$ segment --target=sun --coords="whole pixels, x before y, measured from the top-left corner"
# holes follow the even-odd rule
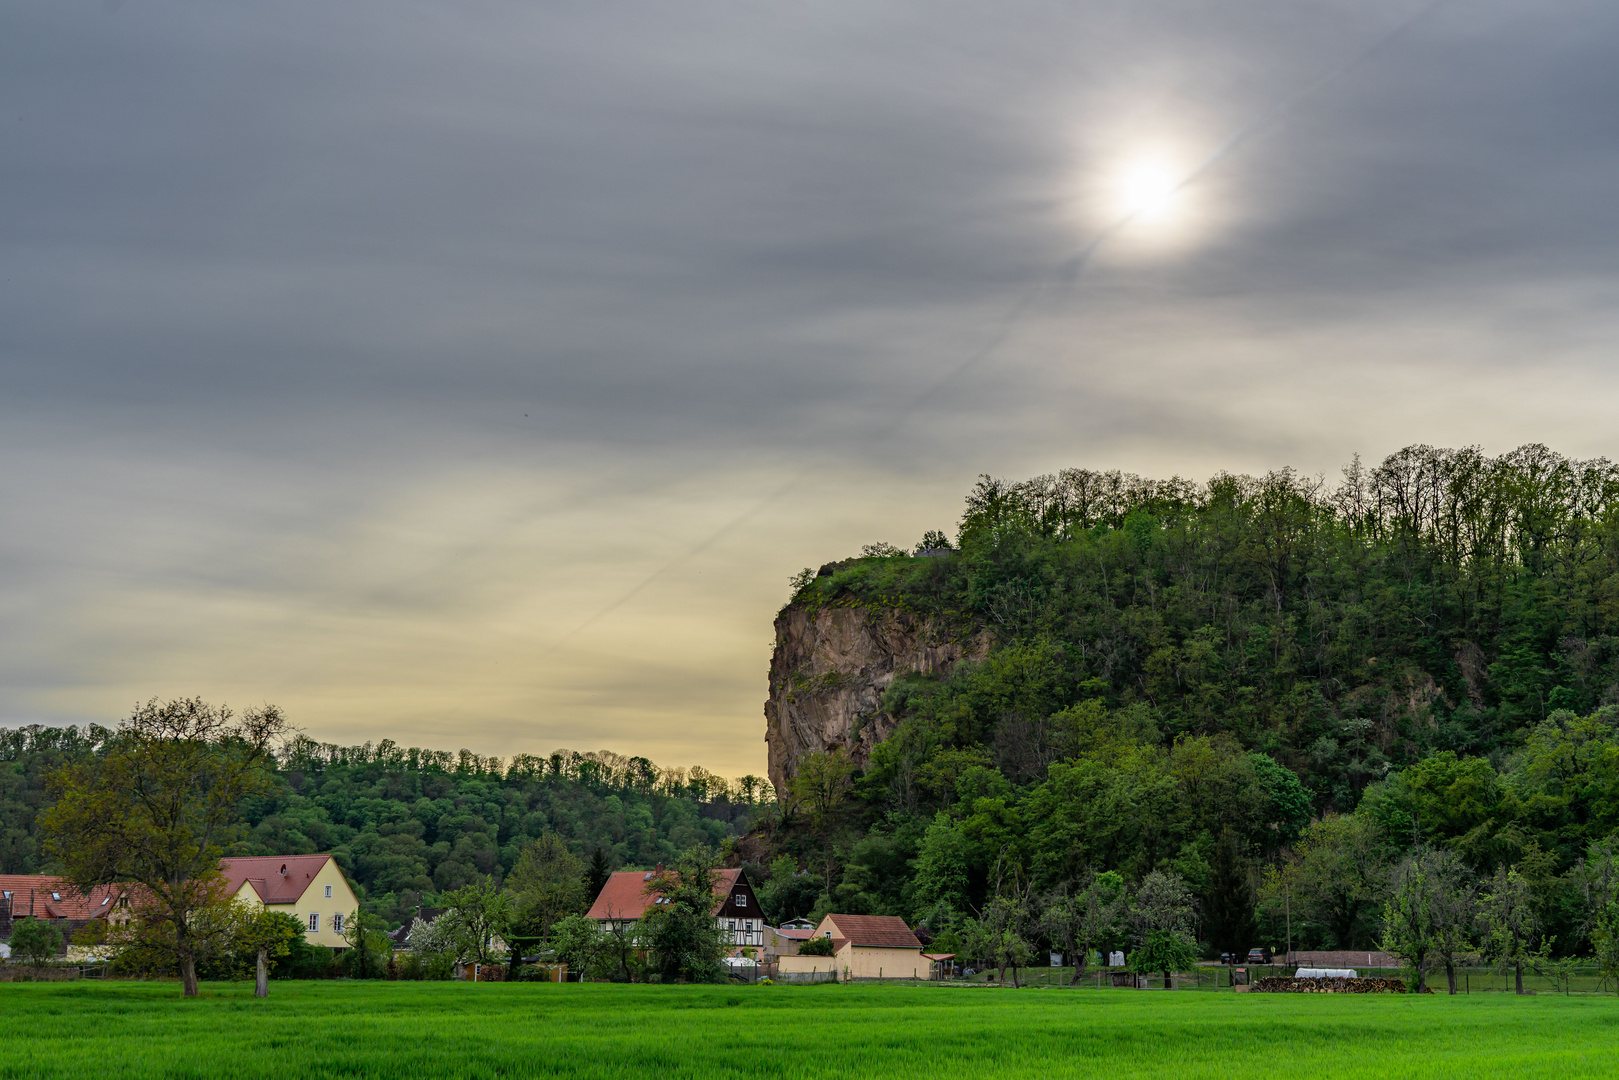
[[[1182,172],[1167,158],[1155,155],[1138,157],[1126,163],[1117,174],[1114,186],[1116,209],[1121,217],[1134,221],[1157,224],[1169,221],[1175,214],[1180,190],[1184,182]]]

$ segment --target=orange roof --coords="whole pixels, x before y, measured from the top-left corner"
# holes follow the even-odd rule
[[[922,945],[902,918],[895,916],[880,916],[829,914],[824,918],[834,927],[834,939],[845,938],[851,941],[857,946],[912,949],[920,950]]]
[[[621,871],[612,873],[585,917],[596,920],[620,920],[631,921],[639,919],[651,905],[653,896],[647,891],[658,871]],[[741,874],[740,869],[717,870],[713,891],[717,899],[714,911],[719,911]]]
[[[234,895],[245,882],[249,883],[264,904],[291,904],[300,899],[314,877],[332,857],[329,853],[308,855],[240,857],[221,859],[220,869]]]
[[[122,886],[97,886],[88,898],[64,878],[48,875],[0,875],[0,902],[9,901],[12,919],[31,917],[45,919],[87,919],[103,917],[113,908]]]

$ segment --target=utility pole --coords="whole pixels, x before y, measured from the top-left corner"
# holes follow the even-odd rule
[[[1286,963],[1291,963],[1291,934],[1290,911],[1290,884],[1284,876],[1284,907],[1286,922],[1287,952]]]

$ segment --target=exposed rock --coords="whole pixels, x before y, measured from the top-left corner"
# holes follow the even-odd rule
[[[897,610],[854,607],[827,607],[813,610],[791,606],[780,614],[775,622],[776,640],[765,710],[769,776],[778,791],[784,791],[805,756],[842,747],[856,764],[864,766],[873,747],[892,733],[898,722],[880,710],[881,696],[897,675],[910,672],[943,673],[963,659],[981,659],[990,647],[987,634],[964,637],[938,620]]]

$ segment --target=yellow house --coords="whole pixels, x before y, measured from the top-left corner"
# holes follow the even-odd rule
[[[359,910],[358,900],[334,858],[329,854],[239,857],[221,860],[221,870],[231,891],[238,899],[292,915],[304,929],[306,942],[338,949],[349,947],[343,936],[345,925]]]
[[[796,955],[777,956],[778,971],[783,975],[833,973],[839,978],[873,978],[926,979],[931,978],[932,964],[923,954],[920,942],[900,917],[829,914],[823,918],[813,933],[816,938],[830,938],[834,945],[834,956]]]

